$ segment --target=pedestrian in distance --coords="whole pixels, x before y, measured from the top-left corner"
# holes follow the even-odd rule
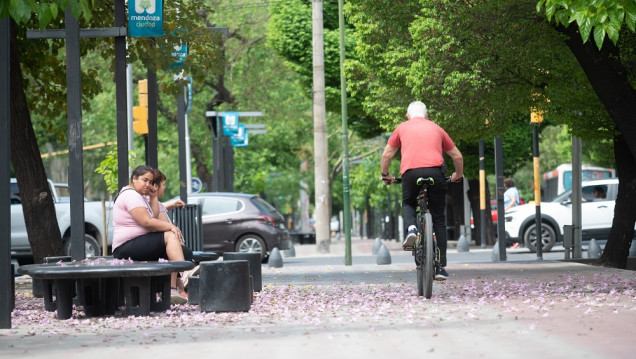
[[[518,191],[512,178],[506,178],[504,181],[504,187],[505,191],[503,196],[504,200],[504,210],[510,209],[519,205],[519,201],[520,199]]]
[[[382,180],[388,185],[394,182],[395,178],[389,172],[389,165],[399,150],[401,155],[400,168],[400,173],[402,177],[402,210],[405,230],[407,234],[403,242],[403,248],[412,248],[418,236],[416,211],[419,188],[416,182],[419,177],[432,177],[435,181],[435,185],[429,187],[427,193],[429,210],[433,220],[433,227],[440,253],[440,267],[436,270],[435,279],[444,280],[449,276],[444,267],[447,263],[446,250],[447,252],[446,221],[445,213],[447,186],[445,179],[446,166],[443,155],[445,153],[452,159],[455,171],[451,176],[451,182],[460,182],[463,177],[463,157],[446,131],[429,119],[426,105],[420,101],[414,101],[408,107],[406,116],[408,120],[398,125],[390,137],[382,154],[381,167]]]

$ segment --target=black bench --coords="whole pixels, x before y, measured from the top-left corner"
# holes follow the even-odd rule
[[[101,258],[84,260],[80,262],[72,262],[28,265],[19,267],[18,272],[42,280],[44,289],[44,304],[47,311],[57,311],[57,319],[69,319],[72,314],[73,299],[77,293],[79,303],[83,306],[86,316],[93,316],[112,315],[121,303],[123,297],[125,301],[127,315],[144,316],[149,315],[150,311],[166,311],[170,306],[170,277],[173,272],[180,272],[195,268],[195,263],[191,261],[161,262],[136,262],[125,260],[118,260]]]

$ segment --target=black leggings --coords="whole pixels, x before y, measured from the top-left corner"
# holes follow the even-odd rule
[[[118,259],[131,259],[137,261],[156,261],[162,258],[164,259],[168,259],[163,232],[149,232],[126,242],[116,248],[113,252],[113,256]],[[192,260],[193,258],[192,250],[185,246],[182,246],[182,248],[185,260]]]

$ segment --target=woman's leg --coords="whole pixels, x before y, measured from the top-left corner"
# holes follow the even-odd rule
[[[166,247],[166,253],[170,261],[183,261],[184,257],[181,242],[177,237],[175,233],[169,231],[164,233],[164,240]],[[171,288],[177,288],[177,272],[171,274]]]

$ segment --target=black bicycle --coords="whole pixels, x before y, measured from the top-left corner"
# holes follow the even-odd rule
[[[428,201],[427,192],[429,187],[434,185],[435,181],[433,177],[419,177],[416,182],[420,189],[417,199],[417,221],[418,237],[413,247],[403,249],[411,250],[414,257],[417,271],[417,287],[419,296],[425,296],[428,300],[432,295],[432,287],[435,276],[436,270],[441,267],[440,254],[433,231],[432,217],[428,208]],[[395,178],[392,183],[397,184],[402,182],[402,178]],[[450,177],[446,177],[446,182],[450,182]]]

